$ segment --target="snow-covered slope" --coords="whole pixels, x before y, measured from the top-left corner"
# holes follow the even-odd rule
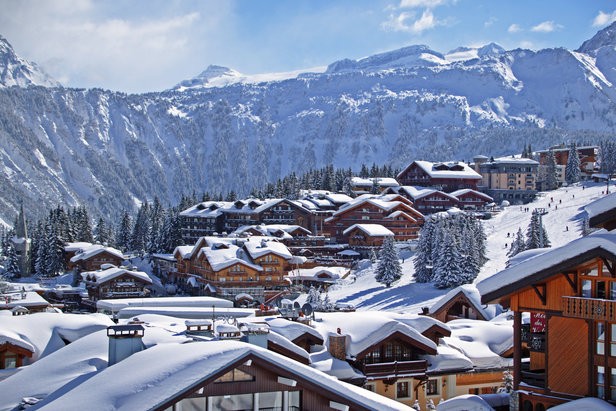
[[[32,85],[36,85],[48,87],[57,87],[61,85],[48,75],[39,67],[34,63],[29,62],[17,55],[14,51],[12,47],[6,39],[0,35],[0,88],[15,86],[26,87]]]
[[[529,207],[531,211],[535,208],[545,208],[549,212],[542,217],[552,247],[559,247],[581,236],[584,213],[583,207],[595,200],[602,197],[605,190],[605,184],[588,183],[585,187],[578,185],[540,194],[536,200],[525,207],[513,206],[508,207],[491,219],[483,221],[484,229],[487,236],[487,255],[489,260],[482,268],[475,282],[487,278],[504,269],[508,258],[507,253],[519,227],[526,234],[532,212],[525,212],[524,208]],[[385,310],[418,314],[423,307],[431,307],[450,290],[439,290],[429,283],[415,283],[412,277],[414,271],[412,256],[409,252],[401,251],[403,274],[402,278],[388,288],[374,280],[374,266],[366,260],[363,267],[338,285],[331,287],[328,294],[332,302],[346,302],[354,305],[360,310]]]
[[[478,49],[458,49],[445,55],[424,46],[412,46],[359,59],[334,62],[324,71],[246,76],[227,68],[212,66],[193,79],[179,83],[176,88],[162,92],[132,95],[95,89],[90,90],[34,87],[0,88],[0,218],[12,222],[20,202],[32,205],[29,214],[39,214],[56,204],[90,204],[93,214],[115,215],[139,202],[157,196],[163,203],[176,203],[182,193],[226,193],[233,190],[240,196],[292,172],[300,173],[330,164],[358,170],[362,163],[388,164],[395,168],[405,166],[414,160],[469,160],[476,154],[499,156],[519,152],[526,143],[540,149],[567,139],[587,142],[612,137],[616,124],[616,41],[604,29],[577,51],[559,49],[506,51],[494,43]],[[11,53],[3,51],[1,62]]]

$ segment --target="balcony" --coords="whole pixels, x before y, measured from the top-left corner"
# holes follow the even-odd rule
[[[365,364],[364,369],[364,373],[368,378],[383,377],[397,377],[417,375],[424,375],[427,369],[427,360],[415,360],[413,361],[398,361],[383,363]]]
[[[530,371],[528,363],[523,363],[521,371],[521,382],[531,386],[545,388],[545,370],[536,370]]]
[[[562,310],[564,316],[587,319],[601,320],[606,321],[616,321],[616,301],[609,300],[578,297],[562,297]]]

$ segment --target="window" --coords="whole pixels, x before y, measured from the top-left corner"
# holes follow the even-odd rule
[[[408,381],[403,381],[401,382],[397,382],[396,385],[396,398],[410,398],[409,383]]]
[[[254,381],[255,377],[252,375],[246,372],[236,368],[228,372],[220,377],[213,382],[218,383],[231,382],[242,381]]]
[[[369,391],[374,392],[375,392],[376,388],[374,383],[369,383],[371,384],[365,384],[364,388]]]
[[[440,384],[438,379],[430,379],[426,384],[426,395],[431,396],[441,395],[440,394]]]

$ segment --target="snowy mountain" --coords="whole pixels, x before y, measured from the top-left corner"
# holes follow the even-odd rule
[[[181,193],[225,193],[233,190],[241,196],[293,171],[299,173],[328,164],[358,170],[361,164],[386,164],[400,168],[415,160],[469,160],[476,154],[499,156],[519,152],[527,142],[537,149],[568,140],[589,142],[612,136],[616,125],[616,42],[614,25],[603,30],[576,51],[560,48],[535,51],[518,49],[507,51],[494,44],[442,54],[424,46],[412,46],[356,60],[346,59],[309,72],[245,75],[228,68],[211,66],[197,77],[179,83],[174,89],[133,96],[94,88],[90,90],[48,87],[0,87],[0,203],[0,219],[12,221],[22,200],[32,216],[58,204],[89,204],[93,213],[112,217],[146,199],[157,197],[164,203],[176,203]],[[0,72],[16,73],[12,49],[4,45],[0,54]],[[50,86],[54,84],[31,80],[35,84]]]
[[[0,88],[15,86],[26,87],[32,85],[36,85],[48,87],[57,87],[61,85],[53,79],[34,63],[29,62],[17,55],[14,51],[12,47],[5,38],[0,35]]]

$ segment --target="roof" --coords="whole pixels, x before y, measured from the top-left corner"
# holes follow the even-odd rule
[[[475,190],[469,189],[461,189],[448,193],[452,196],[458,198],[461,196],[468,194],[472,194],[476,196],[480,197],[486,200],[487,201],[492,202],[493,198],[490,196],[484,193]]]
[[[545,252],[522,261],[483,280],[477,284],[477,288],[481,294],[483,303],[494,301],[529,286],[538,281],[542,281],[570,267],[580,264],[593,258],[603,256],[616,260],[616,230],[610,231],[600,230],[588,236],[577,239],[563,246],[551,249]]]
[[[78,253],[69,260],[72,262],[76,262],[86,260],[95,256],[101,253],[105,252],[123,260],[125,258],[123,253],[121,251],[111,247],[107,247],[97,244],[90,244],[90,246],[85,248],[80,249],[82,252],[76,251]]]
[[[125,268],[112,266],[112,267],[103,270],[82,272],[81,275],[85,281],[88,277],[95,278],[97,283],[103,283],[111,280],[118,277],[126,275],[133,277],[142,281],[146,283],[152,284],[152,280],[150,278],[145,272],[139,271],[132,271]]]
[[[452,289],[434,304],[430,308],[430,313],[433,314],[437,312],[460,294],[463,294],[476,311],[486,320],[492,317],[481,305],[481,295],[474,284],[465,284]]]
[[[589,217],[589,226],[594,227],[599,226],[608,221],[616,221],[616,192],[615,192],[592,202],[584,207],[584,209],[587,213]]]
[[[440,196],[449,198],[453,201],[457,202],[457,198],[451,194],[446,193],[438,190],[429,188],[412,186],[401,186],[398,190],[407,194],[411,199],[416,200],[429,196],[433,194],[436,194]]]
[[[283,376],[299,380],[301,385],[308,385],[326,395],[334,395],[352,404],[358,404],[366,409],[391,410],[409,409],[408,407],[369,391],[342,382],[315,369],[256,346],[236,341],[210,341],[185,344],[161,344],[137,353],[114,365],[104,369],[63,395],[44,406],[40,410],[81,410],[86,403],[91,411],[114,409],[118,410],[151,409],[162,407],[180,395],[189,392],[199,385],[212,381],[228,370],[250,360],[255,364],[262,364],[275,369]]]
[[[276,332],[291,341],[293,341],[302,336],[307,334],[315,338],[315,339],[323,341],[322,335],[312,327],[296,321],[292,321],[279,317],[267,318],[266,320],[272,331]]]
[[[479,174],[464,162],[447,162],[433,163],[433,162],[417,160],[407,167],[407,170],[412,164],[416,164],[420,168],[433,179],[447,179],[451,178],[458,179],[470,179],[481,180],[481,175]],[[406,169],[398,175],[399,179]]]
[[[204,247],[199,250],[199,255],[204,255],[214,271],[219,271],[236,264],[244,265],[257,271],[263,271],[262,267],[251,262],[247,258],[246,253],[242,249],[235,245],[226,243],[224,247],[214,244],[210,247]]]
[[[508,156],[510,157],[504,156],[506,157],[501,157],[494,159],[494,160],[487,163],[488,164],[492,163],[493,164],[518,164],[537,165],[540,163],[535,160],[527,158],[521,157],[514,157]]]
[[[372,237],[377,236],[394,236],[393,232],[387,228],[379,224],[354,224],[348,228],[343,231],[343,234],[346,235],[355,230],[358,229],[362,231],[368,235]]]
[[[250,254],[251,258],[255,259],[268,254],[274,254],[279,256],[285,259],[290,259],[292,256],[286,245],[277,241],[267,241],[272,239],[262,238],[254,238],[254,237],[244,243],[244,247],[249,254]]]
[[[380,187],[387,187],[398,186],[399,184],[396,179],[387,177],[361,178],[363,177],[351,177],[351,185],[359,187],[366,187],[370,188],[375,184]]]

